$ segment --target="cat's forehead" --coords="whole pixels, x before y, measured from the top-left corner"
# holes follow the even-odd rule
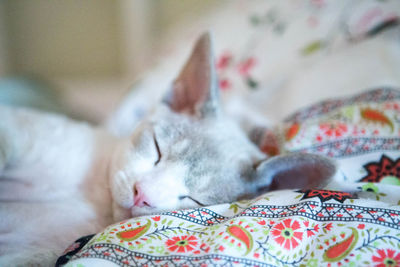
[[[239,139],[246,142],[248,141],[243,132],[231,119],[223,115],[207,118],[199,118],[188,116],[185,114],[175,113],[168,108],[160,105],[155,111],[152,116],[146,120],[150,124],[160,137],[171,138],[186,138],[195,137],[197,138],[202,136],[205,138],[212,140],[217,140],[220,142],[226,141]]]
[[[181,114],[173,112],[169,109],[165,107],[161,106],[155,110],[151,116],[146,119],[143,123],[152,129],[157,138],[160,142],[169,141],[173,141],[188,140],[196,136],[207,136],[211,134],[208,130],[210,124],[216,124],[215,120],[206,121],[204,120],[199,120],[195,118]]]
[[[205,119],[199,119],[173,112],[167,108],[159,107],[153,115],[147,120],[160,144],[164,145],[164,149],[171,152],[192,154],[193,159],[199,159],[205,157],[211,158],[224,156],[233,159],[234,155],[246,155],[257,157],[264,157],[238,126],[235,122],[223,115]]]

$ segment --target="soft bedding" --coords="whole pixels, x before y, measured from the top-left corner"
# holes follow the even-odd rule
[[[176,211],[135,218],[112,225],[96,235],[84,246],[80,240],[67,249],[68,257],[59,261],[71,259],[66,266],[239,266],[243,265],[264,266],[400,266],[400,106],[400,91],[388,88],[379,88],[353,97],[326,101],[309,107],[294,114],[275,129],[265,133],[265,139],[260,144],[276,153],[297,151],[317,153],[336,158],[342,175],[329,188],[337,187],[341,191],[310,189],[273,191],[251,200],[189,210]]]
[[[157,215],[134,218],[111,226],[101,233],[97,234],[87,245],[74,256],[67,266],[138,266],[272,266],[300,265],[309,266],[386,266],[400,266],[400,208],[386,203],[368,199],[363,199],[351,194],[330,191],[316,190],[290,191],[292,190],[271,192],[249,201],[182,211],[171,212]]]

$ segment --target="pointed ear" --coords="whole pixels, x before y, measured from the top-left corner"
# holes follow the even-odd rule
[[[219,92],[213,55],[212,50],[211,38],[209,33],[204,33],[197,41],[190,57],[183,68],[177,79],[173,82],[172,89],[163,100],[173,111],[201,117],[216,115],[219,111],[220,113]]]
[[[262,162],[256,167],[256,180],[258,184],[259,191],[287,189],[299,189],[322,188],[328,184],[333,178],[337,172],[337,167],[335,161],[331,159],[318,155],[301,153],[292,154],[273,157]]]

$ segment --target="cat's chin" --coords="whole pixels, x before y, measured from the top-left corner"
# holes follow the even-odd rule
[[[145,207],[141,207],[133,206],[129,209],[123,208],[119,206],[114,206],[114,221],[116,222],[125,220],[130,218],[144,216],[152,215],[167,212],[169,212],[181,209],[187,209],[198,208],[195,206],[196,207],[190,206],[186,206],[173,208]]]
[[[134,206],[128,209],[122,207],[118,205],[114,206],[113,214],[113,218],[115,222],[117,222],[121,221],[135,217],[150,215],[151,215],[168,211],[170,210],[167,210],[158,208],[146,207],[138,207]]]
[[[174,208],[170,208],[164,207],[163,208],[157,207],[138,207],[134,206],[130,208],[131,216],[134,217],[145,216],[158,214],[162,213],[175,211],[185,209],[191,209],[200,208],[198,207],[200,206],[191,204],[192,205],[182,205]]]
[[[168,211],[168,210],[158,208],[146,207],[134,207],[136,206],[132,207],[130,211],[131,211],[131,215],[134,217],[142,216],[151,215],[158,213],[160,213]]]

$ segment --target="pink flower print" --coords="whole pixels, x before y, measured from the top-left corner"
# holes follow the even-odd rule
[[[336,138],[341,137],[346,133],[347,133],[348,129],[347,125],[344,123],[338,122],[335,122],[331,123],[321,123],[319,127],[323,134],[328,137],[332,137]]]
[[[227,79],[221,79],[219,82],[219,88],[222,90],[226,90],[231,88],[231,82]]]
[[[259,225],[264,225],[262,226],[266,225],[266,224],[265,220],[262,220],[257,222]]]
[[[315,235],[319,230],[319,225],[317,224],[313,226],[314,227],[308,228],[306,229],[307,237],[310,237]]]
[[[232,60],[232,54],[229,52],[224,52],[219,58],[217,61],[216,66],[217,64],[217,69],[220,70],[226,69],[228,67]]]
[[[400,111],[400,104],[397,102],[388,102],[390,103],[386,103],[384,107],[386,108],[384,109],[391,110]]]
[[[332,229],[333,225],[332,223],[329,223],[325,226],[324,227],[325,229],[329,231]]]
[[[283,247],[288,250],[296,248],[299,244],[299,243],[302,239],[303,235],[303,231],[296,231],[300,229],[300,224],[298,221],[290,219],[286,219],[282,222],[274,226],[271,232],[276,242]]]
[[[154,217],[150,217],[155,221],[160,221],[161,216],[160,218],[160,216],[156,216]]]
[[[400,264],[400,253],[398,253],[394,250],[392,249],[379,249],[378,251],[377,249],[378,256],[373,255],[372,260],[374,262],[374,266],[383,267],[395,266],[399,266]]]
[[[192,251],[197,245],[198,244],[197,239],[195,236],[188,236],[184,235],[186,236],[178,236],[167,240],[165,244],[166,244],[168,250],[172,252],[177,252],[182,253]]]
[[[238,70],[240,74],[241,75],[247,77],[248,77],[251,70],[255,65],[256,63],[256,61],[254,57],[250,57],[243,61],[238,64]]]

